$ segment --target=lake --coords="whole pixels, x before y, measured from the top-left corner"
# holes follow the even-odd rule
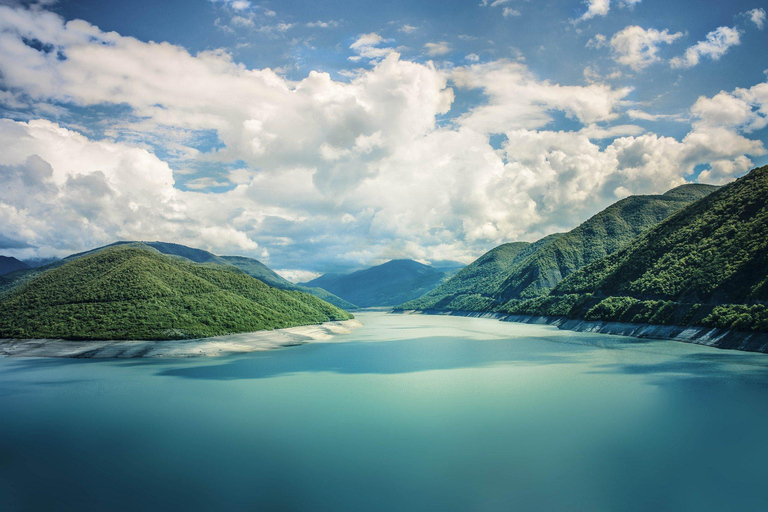
[[[357,314],[365,326],[326,342],[266,352],[216,358],[128,360],[0,359],[0,510],[390,510],[552,510],[557,511],[768,510],[765,478],[768,461],[768,355],[733,352],[682,343],[563,331],[551,327],[457,317],[368,313]]]

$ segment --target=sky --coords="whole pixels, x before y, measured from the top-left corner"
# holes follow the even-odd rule
[[[468,263],[500,243],[535,239],[572,228],[612,203],[631,194],[658,194],[688,182],[724,184],[768,162],[768,3],[764,0],[596,0],[284,1],[226,0],[108,1],[0,0],[0,254],[26,259],[60,257],[120,240],[161,240],[258,259],[292,280],[306,280],[325,272],[343,272],[405,257],[432,264]]]

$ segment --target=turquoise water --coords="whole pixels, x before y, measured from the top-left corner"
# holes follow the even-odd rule
[[[480,319],[362,313],[364,327],[326,343],[224,358],[173,360],[122,360],[0,359],[0,510],[481,510],[618,510],[768,510],[768,494],[764,489],[768,452],[768,357],[671,342],[649,341]]]

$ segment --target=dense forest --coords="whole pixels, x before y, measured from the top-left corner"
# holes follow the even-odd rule
[[[177,339],[203,337],[350,319],[352,315],[312,295],[296,291],[273,288],[233,267],[210,264],[197,264],[183,258],[166,256],[145,245],[131,244],[110,247],[78,257],[59,266],[34,275],[4,293],[0,299],[0,337],[86,339]]]
[[[578,319],[671,325],[715,327],[747,332],[768,332],[768,166],[753,170],[747,175],[701,198],[630,240],[613,252],[571,272],[547,293],[528,298],[516,296],[508,300],[502,292],[491,296],[465,289],[462,302],[455,298],[443,309],[564,317]],[[401,305],[399,309],[418,309],[419,300]],[[557,238],[551,245],[555,245],[572,233],[585,227],[593,218],[572,232]],[[682,189],[675,189],[667,194],[679,194]],[[611,207],[596,217],[610,211],[621,212]],[[420,302],[430,304],[426,295]],[[486,255],[465,270],[477,265]]]
[[[510,301],[533,298],[545,295],[563,279],[577,270],[624,247],[640,234],[676,212],[717,189],[713,186],[689,184],[675,188],[662,195],[644,195],[628,197],[610,206],[567,233],[550,235],[532,244],[520,243],[505,244],[490,251],[430,293],[416,300],[400,305],[397,309],[435,310],[452,311],[459,310],[482,311],[491,310]]]

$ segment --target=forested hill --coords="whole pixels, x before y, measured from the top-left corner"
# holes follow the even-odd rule
[[[252,258],[237,256],[219,256],[207,251],[174,243],[155,241],[142,242],[132,241],[118,241],[105,247],[137,245],[150,247],[164,254],[186,259],[192,262],[236,267],[252,277],[256,278],[270,286],[287,290],[296,290],[312,294],[343,309],[349,310],[356,309],[356,305],[342,299],[323,289],[303,287],[292,283],[283,278],[259,261]],[[100,247],[92,250],[71,255],[59,261],[37,268],[24,270],[10,274],[0,279],[0,292],[11,288],[23,282],[40,273],[62,265],[67,262],[104,249]]]
[[[491,309],[509,301],[545,295],[564,278],[580,268],[616,251],[630,242],[641,233],[695,201],[713,192],[718,187],[690,184],[675,188],[662,195],[647,195],[631,196],[615,203],[567,233],[549,236],[526,246],[507,244],[491,251],[429,294],[417,300],[400,305],[397,309],[423,309],[481,311]],[[487,274],[491,277],[477,278]]]
[[[6,293],[0,300],[0,337],[87,339],[171,339],[205,337],[232,333],[271,329],[349,319],[350,314],[314,296],[300,292],[275,289],[233,267],[197,264],[184,259],[165,256],[146,246],[132,244],[110,247],[85,255],[36,275]]]
[[[768,332],[768,166],[757,169],[680,212],[641,236],[629,246],[574,273],[558,285],[549,296],[533,300],[512,302],[499,310],[510,313],[541,315],[637,323],[681,325],[696,325],[749,332]]]

